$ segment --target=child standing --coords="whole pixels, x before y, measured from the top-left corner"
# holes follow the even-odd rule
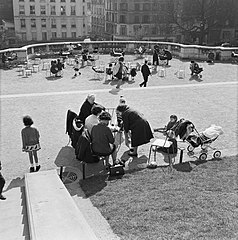
[[[39,171],[40,167],[41,167],[38,162],[38,160],[37,151],[41,149],[39,141],[40,136],[38,130],[35,128],[30,126],[33,124],[33,121],[31,117],[27,115],[23,117],[23,122],[25,126],[25,128],[23,128],[21,132],[22,140],[22,151],[27,152],[28,152],[30,163],[30,172]],[[36,168],[34,168],[33,156],[35,162]]]
[[[77,75],[77,72],[80,76],[81,74],[79,71],[80,65],[78,60],[75,60],[74,70],[75,72],[74,77],[78,76]]]

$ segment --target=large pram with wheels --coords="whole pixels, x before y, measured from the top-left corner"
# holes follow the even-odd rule
[[[177,137],[179,136],[181,140],[185,141],[189,144],[187,148],[188,152],[192,155],[195,148],[200,147],[202,151],[201,152],[199,156],[199,160],[206,160],[207,156],[207,152],[209,148],[210,149],[214,150],[213,157],[218,159],[221,155],[221,151],[220,151],[215,148],[211,146],[213,142],[217,140],[217,139],[223,132],[222,128],[219,126],[214,125],[214,124],[207,128],[203,131],[199,133],[196,129],[193,123],[187,120],[181,119],[178,123],[174,128],[175,134]]]

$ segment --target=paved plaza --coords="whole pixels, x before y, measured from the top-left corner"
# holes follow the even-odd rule
[[[140,88],[138,83],[142,82],[142,77],[139,71],[134,81],[125,82],[120,89],[116,89],[117,81],[108,81],[96,79],[93,71],[90,66],[80,69],[82,75],[75,78],[72,66],[67,65],[62,78],[49,77],[45,70],[41,70],[26,78],[19,75],[17,68],[0,71],[1,96],[1,140],[0,145],[1,151],[0,155],[3,168],[2,172],[8,182],[18,177],[22,178],[29,169],[29,162],[27,154],[21,152],[21,131],[23,127],[22,116],[26,114],[32,116],[35,125],[38,129],[41,136],[40,140],[42,148],[39,152],[39,160],[43,170],[57,168],[57,157],[63,149],[67,149],[68,137],[65,133],[65,125],[66,113],[69,108],[78,113],[80,107],[88,93],[96,93],[96,101],[107,107],[116,107],[121,94],[126,98],[128,105],[142,112],[148,120],[152,128],[161,127],[167,123],[171,114],[175,114],[180,118],[186,118],[193,122],[198,131],[202,131],[212,123],[223,127],[224,134],[220,136],[214,144],[225,156],[237,154],[237,138],[238,130],[237,125],[238,65],[219,62],[209,66],[206,62],[199,63],[204,69],[202,80],[191,78],[189,68],[189,62],[174,59],[170,62],[170,66],[166,68],[166,77],[159,77],[158,72],[149,77],[148,88]],[[139,156],[148,157],[149,144],[139,147]],[[111,57],[107,55],[101,55],[96,64],[102,62],[107,65]],[[132,55],[127,55],[124,60],[143,63],[142,59],[138,60]],[[175,73],[181,69],[185,71],[185,78],[179,79]],[[120,158],[127,149],[122,143],[118,156]],[[79,164],[75,160],[75,166]]]

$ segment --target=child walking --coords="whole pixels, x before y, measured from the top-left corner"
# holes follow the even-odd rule
[[[78,76],[77,75],[77,72],[80,76],[81,74],[81,72],[79,72],[80,65],[78,60],[75,60],[75,64],[74,67],[73,67],[75,72],[74,77]]]
[[[39,141],[40,136],[38,130],[30,125],[34,124],[33,123],[33,121],[31,117],[27,115],[23,117],[23,122],[25,126],[22,130],[21,132],[22,140],[22,151],[27,152],[28,152],[30,163],[30,172],[39,171],[41,166],[39,165],[38,160],[37,151],[41,149]],[[35,161],[36,168],[34,167],[34,163]],[[33,158],[34,156],[34,160],[33,162]]]

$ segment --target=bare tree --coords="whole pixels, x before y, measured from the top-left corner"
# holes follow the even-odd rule
[[[186,40],[191,42],[198,37],[199,40],[199,44],[203,44],[207,35],[208,35],[209,31],[217,25],[221,23],[224,19],[228,17],[232,18],[231,14],[233,6],[233,0],[174,0],[174,11],[169,13],[168,14],[169,18],[173,18],[173,21],[175,25],[175,30],[179,31],[185,36]]]

